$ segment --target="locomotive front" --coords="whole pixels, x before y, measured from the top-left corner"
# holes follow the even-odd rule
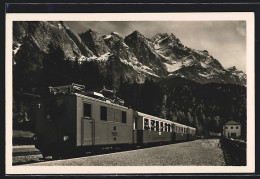
[[[65,106],[63,101],[61,97],[55,96],[50,96],[50,97],[42,99],[37,103],[38,107],[36,108],[35,129],[35,147],[40,150],[43,156],[43,157],[51,155],[51,156],[55,156],[59,154],[62,146],[63,146],[65,141],[68,140],[68,136],[62,134],[62,126],[60,125],[64,116],[64,108]]]
[[[50,156],[57,158],[64,155],[70,154],[75,146],[75,133],[76,125],[75,121],[76,117],[76,111],[75,104],[76,99],[75,95],[68,93],[66,94],[62,93],[57,95],[57,89],[50,88],[54,94],[44,98],[40,99],[37,104],[35,120],[35,147],[42,153],[43,157]]]

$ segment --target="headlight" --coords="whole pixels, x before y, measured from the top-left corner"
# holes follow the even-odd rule
[[[63,140],[64,142],[69,140],[69,136],[63,136]]]

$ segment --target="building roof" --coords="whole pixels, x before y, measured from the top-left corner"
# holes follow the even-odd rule
[[[240,125],[240,123],[236,121],[230,120],[232,121],[228,121],[227,123],[224,124],[227,125]]]

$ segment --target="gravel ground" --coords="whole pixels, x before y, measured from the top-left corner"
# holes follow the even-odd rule
[[[12,159],[12,164],[15,165],[29,164],[30,162],[30,164],[33,163],[45,162],[47,160],[42,160],[41,157],[42,159],[42,155],[40,154],[36,154],[38,155],[30,155],[18,156],[14,156]],[[51,157],[48,157],[48,160],[51,160]]]
[[[40,162],[46,161],[46,160],[42,160],[42,155],[41,155],[39,150],[34,147],[36,146],[32,145],[21,145],[17,146],[13,146],[12,152],[13,156],[12,159],[12,163],[13,165],[17,165]],[[48,157],[47,160],[52,160],[51,159],[51,157]]]
[[[85,166],[193,166],[224,166],[225,164],[223,153],[219,145],[219,139],[205,139],[203,140],[199,140],[161,146],[128,151],[106,154],[85,157],[73,159],[51,161],[29,164],[34,166],[38,165],[39,166]]]

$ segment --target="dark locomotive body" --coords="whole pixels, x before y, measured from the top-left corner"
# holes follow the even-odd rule
[[[53,95],[38,101],[38,107],[36,112],[35,129],[36,140],[35,143],[36,148],[40,150],[43,156],[48,156],[59,157],[65,155],[71,154],[73,155],[80,151],[92,150],[104,146],[129,146],[144,145],[160,143],[170,143],[175,141],[192,140],[195,138],[195,129],[191,127],[139,112],[133,110],[119,104],[115,104],[98,93],[98,98],[91,97],[83,93],[72,92],[74,93],[59,94]]]

